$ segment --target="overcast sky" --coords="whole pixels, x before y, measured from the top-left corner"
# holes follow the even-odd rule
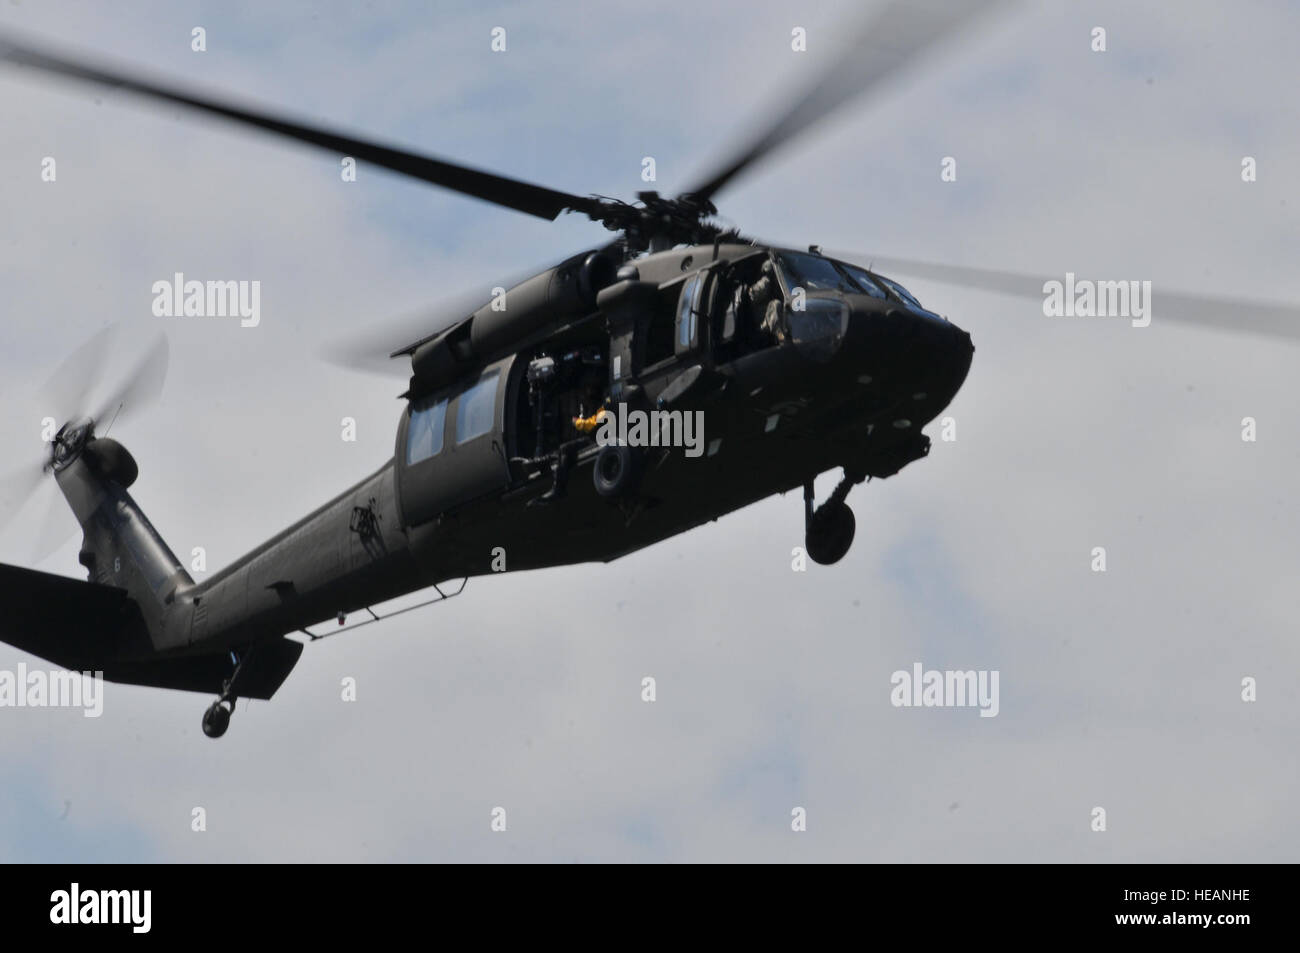
[[[199,731],[206,696],[109,684],[101,719],[66,710],[0,709],[0,860],[1294,861],[1297,857],[1296,642],[1300,345],[1180,327],[1160,310],[1160,288],[1298,302],[1300,110],[1294,3],[1032,2],[876,96],[805,133],[718,198],[726,219],[774,240],[965,264],[1155,283],[1154,321],[1140,330],[1117,318],[1046,319],[1035,303],[908,280],[922,301],[973,333],[975,364],[951,411],[958,435],[895,477],[853,491],[858,540],[841,564],[792,572],[790,549],[803,541],[798,495],[774,498],[616,562],[472,580],[461,598],[310,646],[274,701],[242,703],[220,742]],[[4,392],[0,432],[14,464],[40,456],[38,386],[69,352],[108,322],[120,322],[123,357],[165,330],[173,358],[162,404],[114,429],[142,468],[133,495],[178,555],[204,546],[210,575],[390,457],[404,380],[343,371],[318,360],[321,345],[603,241],[604,231],[573,215],[553,225],[361,166],[358,182],[342,183],[336,157],[114,93],[70,87],[0,68],[0,377]],[[632,197],[648,154],[665,193],[683,186],[831,51],[859,4],[797,2],[440,4],[178,3],[9,2],[0,23],[314,118],[568,191]],[[1000,714],[891,707],[890,674],[913,666],[1000,671]],[[261,280],[262,322],[153,317],[151,284],[180,271],[194,278]],[[27,565],[52,485],[0,537],[0,562]],[[81,578],[74,538],[38,568]],[[0,669],[40,662],[0,645]],[[942,157],[957,158],[957,182],[940,182]],[[790,51],[792,27],[807,29],[808,52]],[[492,27],[507,28],[507,52],[490,51]],[[358,420],[356,443],[339,439],[344,415]],[[1241,181],[1242,157],[1257,159],[1258,182]],[[1106,27],[1108,52],[1091,52],[1093,27]],[[658,701],[641,701],[642,677],[657,679]],[[56,157],[57,182],[40,181],[44,156]],[[508,831],[490,831],[495,806],[507,808]],[[1095,546],[1107,548],[1107,572],[1090,571]],[[791,831],[792,808],[807,809],[807,832]],[[206,28],[207,52],[190,50],[193,27]],[[1258,701],[1241,700],[1244,677],[1258,679]],[[1258,440],[1240,439],[1245,416],[1257,419]],[[193,808],[206,809],[207,831],[191,830]],[[1093,808],[1106,809],[1107,831],[1091,830]]]

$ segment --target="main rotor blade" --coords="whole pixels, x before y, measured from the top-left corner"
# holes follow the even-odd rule
[[[372,324],[337,338],[321,346],[317,352],[319,358],[334,367],[388,376],[409,375],[411,368],[408,360],[398,360],[392,356],[395,351],[418,340],[441,333],[466,318],[491,299],[480,290],[466,293],[431,308],[417,310],[386,321],[378,328]]]
[[[0,60],[91,84],[122,88],[144,96],[193,108],[365,161],[441,187],[552,221],[567,208],[587,213],[599,212],[597,201],[369,141],[321,127],[307,125],[253,106],[241,106],[221,97],[181,86],[169,80],[145,78],[128,67],[102,63],[81,54],[55,52],[11,35],[0,35]]]
[[[445,299],[428,308],[422,308],[378,324],[369,322],[355,331],[338,337],[318,349],[317,354],[326,363],[340,368],[388,376],[410,374],[411,364],[396,351],[417,342],[431,339],[466,319],[492,301],[491,286],[500,287],[508,291],[527,280],[583,254],[579,254],[530,269]],[[620,242],[616,240],[592,250],[600,254],[611,255]]]
[[[492,300],[491,287],[500,287],[508,290],[558,264],[552,263],[472,290],[467,290],[427,308],[422,308],[379,324],[371,322],[320,347],[317,353],[323,361],[339,368],[389,376],[411,374],[410,360],[394,353],[416,342],[433,338],[466,319]]]
[[[169,360],[169,348],[166,336],[160,333],[154,344],[135,364],[130,372],[114,392],[102,400],[92,417],[96,424],[97,431],[102,437],[116,419],[137,411],[155,401],[161,393],[166,377]]]
[[[810,89],[780,112],[777,118],[707,178],[685,193],[707,200],[729,183],[732,179],[779,146],[850,101],[880,87],[905,68],[919,62],[942,41],[969,28],[978,19],[1009,0],[891,0],[886,6],[855,29],[842,52],[828,63]]]
[[[1234,297],[1213,296],[1164,291],[1160,285],[1153,285],[1149,307],[1153,322],[1166,321],[1236,332],[1300,341],[1300,306]],[[1064,282],[1063,274],[1033,276],[1021,273],[850,253],[828,252],[830,256],[861,264],[888,276],[892,273],[1035,300],[1041,305],[1046,296],[1044,285],[1049,281]]]

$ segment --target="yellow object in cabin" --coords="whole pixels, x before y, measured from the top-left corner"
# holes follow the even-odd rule
[[[589,417],[578,417],[572,418],[573,425],[578,432],[583,433],[592,433],[608,413],[603,407],[595,414]]]

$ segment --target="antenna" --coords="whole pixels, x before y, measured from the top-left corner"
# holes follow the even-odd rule
[[[112,426],[120,412],[123,406],[123,402],[119,402],[116,407],[107,427],[101,436],[107,437],[108,434]]]

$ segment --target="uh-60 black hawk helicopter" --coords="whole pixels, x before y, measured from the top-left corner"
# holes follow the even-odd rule
[[[74,79],[112,86],[244,123],[547,220],[578,211],[619,234],[610,244],[575,255],[392,353],[412,364],[393,457],[365,479],[200,584],[191,578],[128,493],[138,468],[121,443],[97,432],[108,414],[137,405],[160,381],[166,350],[156,349],[97,415],[74,406],[30,484],[52,474],[81,526],[88,582],[0,565],[3,640],[69,669],[99,671],[111,681],[219,694],[201,722],[209,737],[224,734],[237,697],[269,699],[296,664],[304,645],[290,634],[418,590],[489,572],[497,548],[509,553],[509,569],[527,569],[617,558],[775,494],[803,488],[808,556],[833,564],[849,550],[855,521],[844,500],[853,484],[894,474],[930,450],[922,428],[948,406],[967,375],[974,352],[969,334],[921,305],[903,286],[871,270],[821,254],[759,244],[715,224],[713,196],[751,164],[824,115],[971,25],[991,4],[916,1],[887,4],[816,84],[711,175],[675,199],[644,191],[636,204],[560,192],[307,125],[114,67],[0,38],[0,60]],[[606,416],[633,414],[674,431],[689,414],[704,413],[705,432],[699,449],[600,439]],[[1039,297],[1042,279],[910,262],[922,276]],[[1176,300],[1190,319],[1212,323],[1244,305],[1183,296]],[[1263,305],[1236,323],[1251,330],[1289,333],[1291,312]],[[59,376],[77,380],[82,399],[97,355],[94,341]],[[839,467],[845,475],[829,499],[814,507],[813,478]]]

